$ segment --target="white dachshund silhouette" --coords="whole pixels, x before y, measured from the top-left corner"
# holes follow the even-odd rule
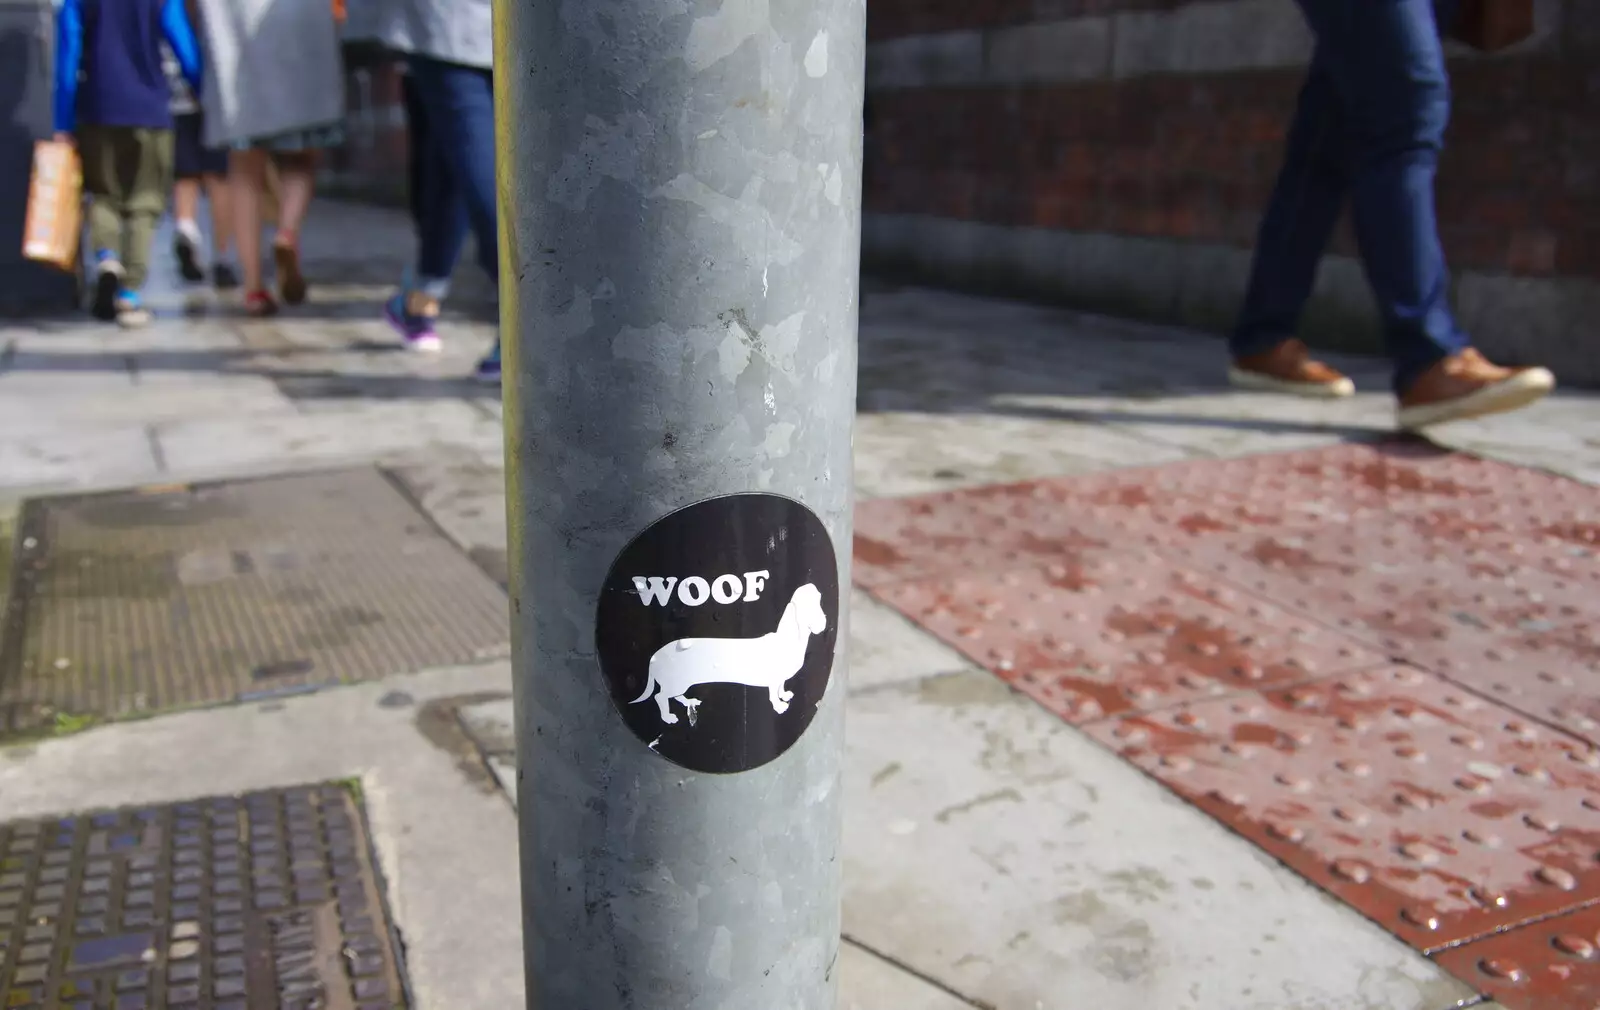
[[[818,588],[808,583],[795,591],[774,632],[751,639],[685,638],[666,644],[651,656],[646,690],[631,704],[637,704],[650,698],[653,692],[663,723],[676,724],[679,718],[671,711],[669,699],[677,701],[687,709],[690,725],[694,725],[699,700],[687,697],[686,692],[699,684],[728,683],[766,688],[775,713],[785,713],[794,694],[783,687],[802,667],[811,635],[822,633],[828,627]]]

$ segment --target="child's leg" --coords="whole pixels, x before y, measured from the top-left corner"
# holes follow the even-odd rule
[[[94,266],[92,312],[98,318],[109,320],[115,317],[115,296],[122,283],[123,267],[121,263],[124,213],[123,188],[117,172],[116,129],[87,124],[78,128],[77,137],[85,192],[90,195],[89,220],[90,253]]]
[[[131,169],[126,207],[123,261],[125,272],[124,286],[127,291],[137,292],[146,280],[150,255],[157,226],[166,206],[166,195],[172,185],[173,167],[173,135],[171,129],[139,129],[127,130],[131,149],[127,157]]]
[[[91,198],[89,217],[91,254],[98,258],[104,253],[119,257],[122,244],[121,225],[123,213],[122,192],[117,178],[115,153],[113,149],[111,130],[97,126],[85,125],[78,129],[77,139],[82,169],[84,190]]]
[[[206,174],[203,179],[206,196],[210,206],[214,253],[219,258],[225,257],[230,251],[232,244],[231,238],[233,226],[230,190],[225,172],[213,174]]]
[[[200,193],[200,179],[194,176],[180,176],[173,185],[173,211],[175,222],[174,253],[178,262],[180,272],[184,279],[191,282],[202,280],[204,275],[201,263],[204,240],[197,221],[198,216]]]

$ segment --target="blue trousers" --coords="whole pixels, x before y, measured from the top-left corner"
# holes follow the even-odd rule
[[[419,57],[408,57],[414,96],[426,124],[418,191],[413,198],[420,239],[415,286],[435,297],[443,298],[469,229],[475,238],[480,263],[493,282],[498,283],[498,247],[496,206],[493,84],[492,71]]]
[[[1387,348],[1395,365],[1395,389],[1402,392],[1436,361],[1469,345],[1449,305],[1450,278],[1438,234],[1433,185],[1449,114],[1450,95],[1439,26],[1454,15],[1454,0],[1296,0],[1316,37],[1315,55],[1300,94],[1284,161],[1259,232],[1247,294],[1230,347],[1235,358],[1264,352],[1292,336],[1347,195],[1366,276],[1381,312]]]

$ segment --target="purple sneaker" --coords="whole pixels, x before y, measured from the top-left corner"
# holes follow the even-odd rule
[[[430,317],[412,314],[405,311],[404,296],[397,294],[384,304],[384,318],[402,338],[409,349],[422,352],[435,353],[441,350],[442,343],[434,328],[434,320]]]

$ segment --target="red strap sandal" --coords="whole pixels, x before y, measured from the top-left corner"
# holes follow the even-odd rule
[[[247,315],[259,318],[275,315],[278,310],[278,305],[269,293],[263,290],[254,290],[245,295],[244,302],[244,308]]]

